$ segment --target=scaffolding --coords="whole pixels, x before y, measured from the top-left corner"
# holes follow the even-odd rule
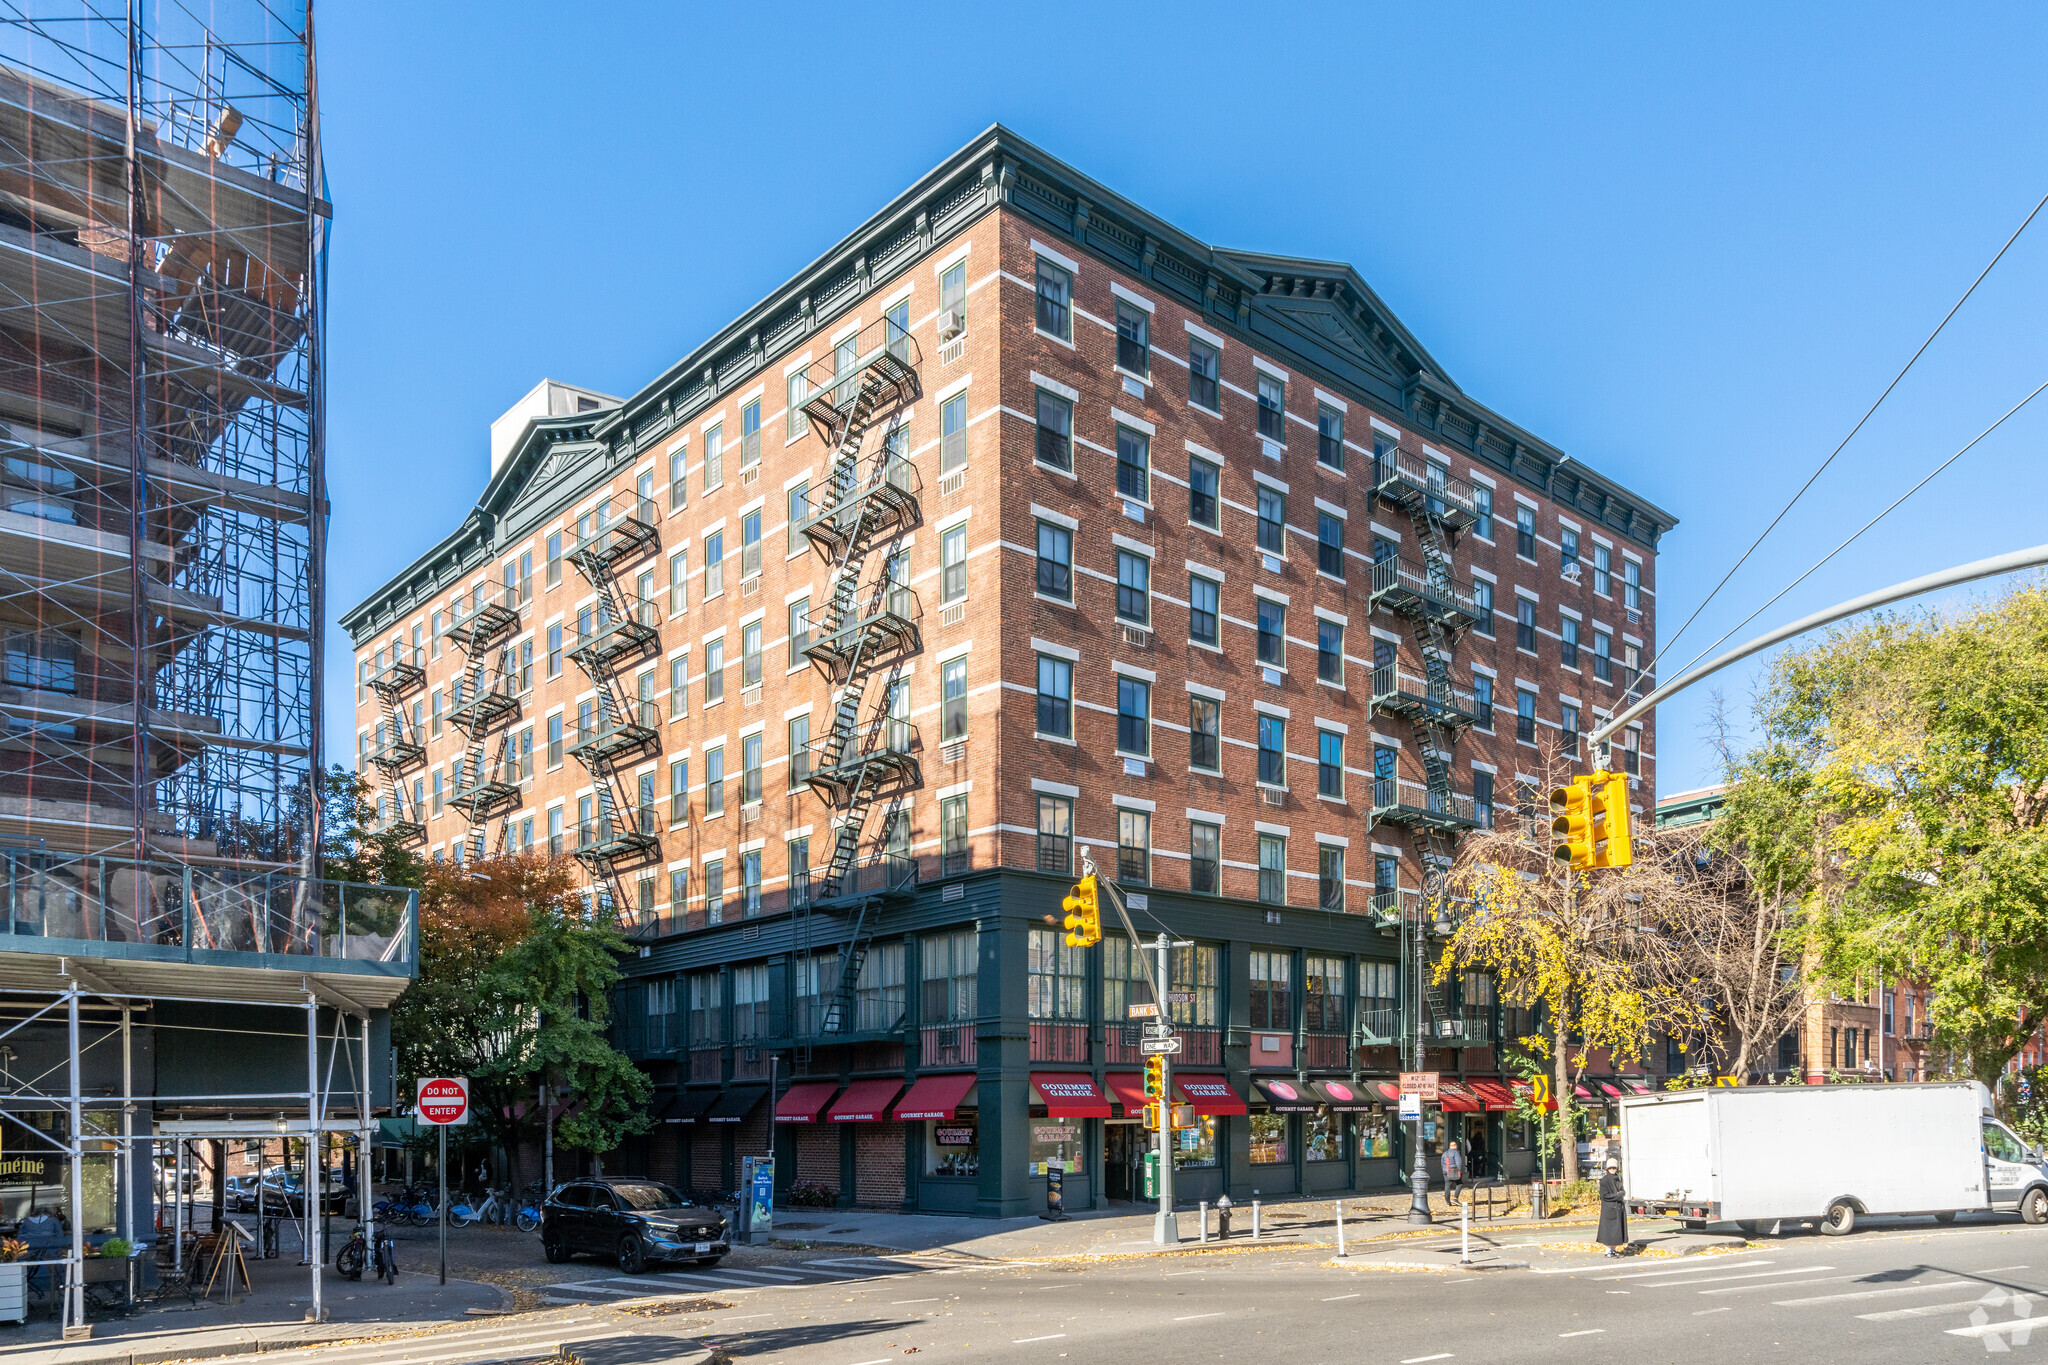
[[[166,0],[0,0],[0,627],[6,638],[0,704],[0,844],[91,854],[234,860],[309,871],[316,848],[324,517],[322,360],[325,226],[311,6],[222,0],[197,8]]]

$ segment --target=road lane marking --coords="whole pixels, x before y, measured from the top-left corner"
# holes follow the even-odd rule
[[[1676,1268],[1659,1271],[1648,1271],[1600,1277],[1605,1281],[1620,1281],[1650,1278],[1660,1278],[1674,1275],[1707,1273],[1721,1270],[1726,1268],[1717,1264],[1707,1264],[1690,1267]],[[1777,1264],[1772,1261],[1750,1261],[1744,1268]]]
[[[1740,1280],[1774,1278],[1790,1275],[1799,1275],[1834,1270],[1834,1266],[1822,1266],[1752,1271],[1739,1274],[1680,1280],[1669,1280],[1662,1283],[1645,1286],[1650,1289],[1668,1287],[1690,1287],[1695,1285]]]
[[[1775,1306],[1806,1306],[1815,1304],[1869,1299],[1900,1294],[1961,1287],[1970,1282],[1962,1280],[1952,1280],[1913,1285],[1850,1292],[1789,1300],[1773,1301]]]
[[[892,1301],[891,1306],[899,1306],[907,1304],[942,1301],[937,1297],[931,1297],[929,1298],[923,1298],[899,1301]]]
[[[1354,1293],[1350,1294],[1324,1298],[1320,1301],[1327,1302],[1358,1298],[1363,1296],[1359,1293]]]
[[[1604,1333],[1605,1329],[1584,1329],[1578,1331],[1559,1333],[1559,1338],[1571,1338]]]
[[[2004,1272],[2031,1268],[2026,1265],[2015,1265],[1990,1268],[1968,1273],[1980,1275]]]
[[[1700,1316],[1732,1311],[1729,1307],[1725,1306],[1706,1310],[1699,1310],[1693,1313],[1694,1316]]]
[[[1173,1319],[1175,1321],[1184,1321],[1208,1318],[1212,1317],[1225,1315],[1223,1311],[1214,1312],[1201,1314],[1180,1316]]]
[[[1426,1362],[1431,1362],[1449,1359],[1453,1358],[1454,1353],[1447,1352],[1404,1359],[1399,1365],[1422,1365]]]
[[[1959,1328],[1947,1329],[1947,1334],[1968,1337],[1984,1338],[2008,1331],[2031,1332],[2034,1328],[2048,1327],[2048,1317],[2033,1317]]]
[[[1013,1339],[1013,1344],[1027,1344],[1035,1342],[1064,1338],[1067,1334],[1059,1333],[1021,1339]]]
[[[1909,1308],[1862,1314],[1858,1315],[1859,1319],[1874,1322],[1900,1321],[1949,1313],[1959,1310],[1983,1306],[1983,1300],[1980,1296],[1973,1299],[1940,1304],[1920,1305]]]
[[[880,1359],[854,1363],[854,1365],[890,1365],[888,1358],[882,1358]]]
[[[1583,1266],[1532,1269],[1532,1273],[1541,1274],[1573,1274],[1611,1269],[1603,1264],[1591,1263]],[[1766,1251],[1760,1250],[1751,1252],[1735,1252],[1717,1255],[1712,1258],[1715,1262],[1725,1262],[1744,1257],[1763,1255]],[[1748,1264],[1769,1264],[1770,1262],[1753,1262]]]
[[[1747,1284],[1697,1291],[1702,1296],[1713,1296],[1752,1292],[1759,1290],[1770,1291],[1794,1286],[1791,1282],[1776,1281]],[[1802,1288],[1812,1284],[1854,1281],[1861,1277],[1853,1274],[1839,1274],[1817,1279],[1797,1282],[1796,1287]]]

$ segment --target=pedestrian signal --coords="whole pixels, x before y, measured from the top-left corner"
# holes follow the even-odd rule
[[[1067,945],[1079,947],[1093,946],[1102,938],[1096,879],[1092,874],[1080,879],[1063,900],[1064,918]]]

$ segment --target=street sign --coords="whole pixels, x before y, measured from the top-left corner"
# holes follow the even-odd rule
[[[1179,991],[1169,990],[1167,994],[1167,1003],[1172,1004],[1195,1004],[1195,992],[1183,990]]]
[[[1146,1036],[1156,1038],[1173,1036],[1174,1030],[1170,1023],[1162,1022],[1154,1022],[1143,1025],[1143,1030]]]
[[[1410,1092],[1400,1094],[1398,1116],[1399,1121],[1413,1121],[1421,1119],[1422,1100],[1420,1095]]]
[[[1141,1039],[1138,1045],[1138,1050],[1141,1055],[1169,1055],[1178,1053],[1181,1049],[1182,1041],[1177,1035],[1166,1037],[1153,1037]]]
[[[1400,1073],[1399,1089],[1403,1095],[1415,1094],[1425,1103],[1439,1102],[1439,1073],[1433,1072]]]
[[[421,1078],[418,1084],[417,1118],[419,1122],[437,1126],[464,1124],[469,1121],[469,1079],[462,1077]]]
[[[1128,1017],[1133,1019],[1144,1018],[1156,1018],[1158,1014],[1158,1005],[1151,1003],[1127,1005]]]
[[[1529,1097],[1534,1104],[1541,1106],[1551,1103],[1551,1080],[1549,1076],[1536,1075],[1529,1078]]]

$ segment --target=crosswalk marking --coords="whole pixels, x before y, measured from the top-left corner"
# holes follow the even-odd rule
[[[1812,1273],[1833,1270],[1832,1266],[1822,1266],[1750,1271],[1736,1274],[1668,1281],[1664,1283],[1644,1286],[1651,1289],[1670,1287],[1690,1287],[1695,1285],[1740,1280],[1759,1279]]]
[[[1775,1306],[1805,1306],[1825,1303],[1863,1300],[1940,1289],[1950,1289],[1966,1285],[1969,1281],[1959,1280],[1948,1280],[1921,1284],[1856,1291],[1797,1299],[1774,1301]]]
[[[1610,1275],[1598,1277],[1601,1281],[1620,1281],[1706,1273],[1725,1270],[1726,1266],[1711,1263],[1689,1267],[1680,1267],[1662,1270],[1640,1271],[1626,1274]],[[1744,1269],[1777,1264],[1772,1261],[1747,1261],[1740,1267]]]
[[[1780,1280],[1728,1286],[1698,1291],[1701,1296],[1718,1296],[1760,1291],[1773,1291],[1792,1286],[1793,1282]],[[1804,1280],[1796,1282],[1799,1287],[1814,1284],[1857,1280],[1859,1276],[1851,1274],[1838,1274],[1811,1280]]]
[[[451,1348],[429,1353],[394,1352],[388,1349],[374,1358],[390,1365],[437,1365],[441,1362],[461,1361],[478,1363],[552,1355],[557,1344],[577,1345],[635,1335],[629,1330],[591,1331],[575,1335],[539,1329],[515,1338],[498,1338],[486,1343],[474,1343],[459,1334],[453,1334],[436,1344]]]
[[[1968,1337],[1984,1338],[2008,1331],[2015,1332],[2016,1336],[2030,1333],[2035,1328],[2048,1327],[2048,1317],[2032,1317],[2023,1319],[2014,1319],[2001,1322],[1989,1322],[1982,1325],[1947,1329],[1947,1334]]]
[[[1981,1296],[1970,1299],[1939,1304],[1923,1305],[1906,1308],[1858,1315],[1860,1320],[1879,1322],[1907,1320],[1915,1318],[1935,1316],[1981,1306],[1983,1301]]]
[[[551,1333],[559,1334],[599,1330],[597,1319],[590,1314],[554,1319],[543,1322],[526,1322],[483,1329],[437,1333],[396,1343],[385,1341],[334,1349],[308,1348],[300,1359],[316,1359],[326,1365],[341,1365],[345,1362],[390,1354],[394,1349],[410,1348],[431,1351],[453,1342],[475,1345]]]

